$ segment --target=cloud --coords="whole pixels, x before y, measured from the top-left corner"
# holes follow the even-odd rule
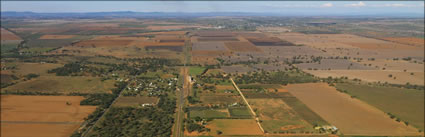
[[[351,4],[347,4],[344,6],[351,7],[362,7],[367,5],[363,2],[361,0],[360,2]]]
[[[419,7],[424,7],[425,5],[423,3],[419,4],[410,4],[394,3],[391,3],[389,4],[372,5],[368,5],[371,7],[412,7],[410,8]]]
[[[410,5],[400,4],[386,4],[383,6],[388,7],[405,7]]]
[[[333,4],[331,3],[324,3],[326,4],[322,4],[321,7],[333,7]]]

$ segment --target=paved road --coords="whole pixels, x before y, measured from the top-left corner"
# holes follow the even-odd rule
[[[185,101],[184,96],[184,92],[188,90],[186,82],[187,83],[188,82],[186,78],[187,78],[187,69],[188,68],[184,67],[181,72],[182,72],[181,74],[183,82],[182,82],[183,84],[182,89],[178,91],[177,96],[177,113],[175,126],[174,136],[177,137],[182,137],[184,136],[183,127],[184,112],[183,109]]]
[[[182,89],[178,91],[177,96],[177,113],[175,125],[176,126],[175,129],[173,136],[176,137],[184,137],[184,133],[183,120],[185,116],[184,113],[183,109],[185,102],[184,92],[189,93],[188,90],[190,89],[189,85],[188,76],[188,68],[185,64],[190,62],[190,55],[189,57],[190,52],[189,49],[190,45],[190,41],[186,41],[185,43],[184,58],[184,65],[182,69],[181,76],[183,81],[182,82]]]

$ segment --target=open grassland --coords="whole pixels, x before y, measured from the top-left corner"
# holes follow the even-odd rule
[[[61,64],[43,63],[24,63],[18,62],[20,63],[11,62],[13,63],[6,63],[2,64],[2,67],[15,67],[15,69],[7,70],[3,70],[2,73],[12,74],[16,74],[17,76],[21,76],[26,75],[31,73],[36,74],[43,75],[47,75],[47,71],[51,69],[57,68],[62,66]]]
[[[231,117],[238,118],[248,118],[248,119],[252,117],[251,114],[251,113],[248,109],[247,107],[231,107],[233,108],[229,108],[229,112]]]
[[[390,113],[401,119],[402,121],[406,121],[424,132],[424,91],[420,90],[408,89],[389,87],[375,86],[362,85],[356,84],[343,83],[339,83],[335,86],[339,89],[343,91],[345,90],[349,94],[378,108],[386,113]]]
[[[306,84],[291,84],[286,87],[288,91],[299,99],[315,112],[331,124],[336,126],[345,135],[363,135],[382,136],[389,135],[393,136],[396,135],[400,136],[413,135],[422,135],[414,128],[403,124],[392,119],[383,112],[357,99],[352,99],[349,95],[338,92],[335,88],[331,87],[324,83],[310,83]]]
[[[190,67],[189,70],[189,74],[193,76],[202,74],[204,72],[205,68],[203,67]]]
[[[261,49],[257,48],[256,46],[249,42],[225,42],[225,46],[230,50],[236,52],[261,52]]]
[[[209,124],[205,127],[212,129],[211,130],[210,134],[213,136],[217,136],[217,131],[221,131],[223,136],[234,135],[260,135],[264,134],[262,132],[255,121],[256,120],[250,119],[215,119]]]
[[[216,110],[210,109],[205,109],[203,110],[191,110],[189,116],[190,114],[190,118],[192,118],[199,117],[204,119],[213,118],[224,118],[229,117],[229,113],[227,109]]]
[[[248,101],[253,108],[259,116],[259,119],[262,121],[261,124],[266,132],[270,133],[289,132],[310,131],[314,131],[313,126],[305,121],[299,116],[297,114],[293,109],[289,107],[286,103],[279,99],[248,99]]]
[[[157,104],[159,99],[156,97],[150,97],[130,96],[122,96],[117,99],[117,100],[113,105],[113,106],[120,107],[130,107],[128,106],[135,107],[142,106],[143,104],[147,104],[152,105]]]
[[[70,93],[74,92],[83,93],[110,93],[112,88],[114,87],[114,80],[106,80],[102,82],[100,78],[92,77],[82,77],[84,76],[79,77],[57,76],[40,76],[39,78],[33,79],[26,81],[17,83],[17,84],[2,89],[2,92],[26,92],[24,91],[31,92],[36,92],[53,93],[57,92],[58,93]]]
[[[236,103],[240,101],[240,97],[239,96],[225,95],[208,95],[206,96],[201,96],[200,99],[203,103],[204,104],[231,104]]]
[[[26,96],[6,95],[2,95],[1,98],[1,136],[8,137],[26,136],[37,137],[48,137],[69,136],[77,129],[78,129],[84,118],[94,111],[96,107],[94,106],[80,106],[80,101],[84,99],[83,97],[79,96]]]
[[[336,78],[337,77],[347,77],[351,79],[357,78],[368,82],[379,82],[383,83],[386,82],[396,84],[406,84],[407,82],[411,84],[422,85],[424,84],[424,72],[413,72],[412,76],[412,72],[408,72],[387,70],[388,71],[380,70],[307,70],[305,71],[309,73],[322,78],[332,77]]]

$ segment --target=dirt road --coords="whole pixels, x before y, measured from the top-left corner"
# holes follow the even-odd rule
[[[251,106],[250,106],[248,102],[241,91],[240,90],[239,88],[235,83],[231,77],[230,79],[231,81],[234,86],[241,96],[244,101],[247,105],[250,110],[250,111],[255,119],[259,127],[264,134],[264,129],[262,127],[256,114],[253,110]]]

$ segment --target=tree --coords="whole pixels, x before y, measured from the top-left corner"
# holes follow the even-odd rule
[[[217,132],[217,135],[221,135],[223,132],[219,130],[215,131]]]

